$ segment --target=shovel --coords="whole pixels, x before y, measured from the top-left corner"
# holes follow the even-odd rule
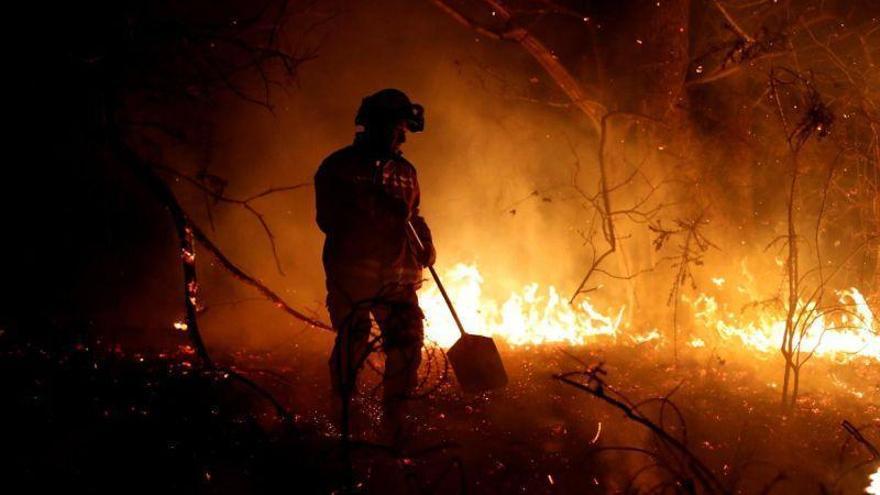
[[[428,266],[429,270],[442,295],[461,334],[460,338],[456,342],[447,352],[449,360],[459,384],[464,391],[470,393],[478,393],[502,387],[508,383],[508,378],[501,358],[493,339],[483,336],[467,334],[439,277],[433,266]],[[412,224],[408,221],[408,227],[420,249],[424,251],[425,247]]]

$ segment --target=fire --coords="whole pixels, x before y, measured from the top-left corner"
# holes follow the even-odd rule
[[[806,354],[814,351],[815,355],[843,361],[859,356],[880,360],[880,340],[876,333],[874,316],[864,296],[855,287],[837,293],[839,305],[833,315],[825,315],[818,311],[814,303],[800,303],[797,309],[815,315],[799,343],[801,351]],[[786,317],[782,311],[763,311],[753,320],[743,320],[736,312],[721,309],[715,298],[702,294],[693,301],[696,320],[709,329],[714,329],[723,340],[734,340],[751,349],[766,353],[777,352],[782,341],[786,326]]]
[[[873,495],[880,495],[880,467],[878,467],[877,471],[870,475],[870,485],[866,488],[865,493]]]
[[[583,298],[575,305],[570,305],[555,287],[530,283],[501,302],[483,295],[483,279],[476,265],[459,263],[443,275],[444,282],[467,332],[495,337],[513,346],[549,344],[584,345],[603,338],[629,345],[638,345],[666,339],[660,329],[654,328],[643,334],[628,333],[625,329],[629,326],[623,321],[624,307],[599,310],[588,298]],[[875,318],[864,296],[855,287],[837,293],[839,305],[833,314],[819,314],[808,327],[801,343],[801,351],[839,360],[862,356],[880,360],[880,338],[876,336]],[[785,329],[785,312],[763,309],[755,318],[747,319],[722,305],[712,296],[702,294],[689,301],[697,327],[711,334],[691,337],[683,343],[694,349],[709,347],[709,342],[721,341],[728,345],[768,354],[778,352]],[[436,287],[430,284],[421,292],[420,301],[426,316],[426,334],[428,339],[446,349],[458,339],[459,333]],[[815,311],[815,306],[803,304],[798,309]]]
[[[586,298],[574,306],[568,304],[555,287],[549,285],[544,291],[538,283],[529,284],[502,303],[481,297],[483,280],[476,266],[459,263],[443,275],[444,283],[465,328],[469,333],[502,338],[512,345],[559,343],[574,345],[583,345],[596,337],[617,335],[623,315],[623,306],[612,316],[606,315],[594,308]],[[444,348],[451,346],[459,337],[459,333],[437,288],[432,285],[421,293],[420,302],[426,316],[426,337]]]

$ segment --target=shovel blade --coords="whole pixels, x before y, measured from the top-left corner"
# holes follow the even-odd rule
[[[461,388],[467,393],[478,393],[502,387],[508,383],[508,378],[501,357],[493,340],[488,337],[467,334],[462,336],[448,351],[447,355]]]

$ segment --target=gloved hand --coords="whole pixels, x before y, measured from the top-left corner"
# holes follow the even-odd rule
[[[418,255],[418,260],[420,264],[424,267],[428,267],[433,265],[436,260],[436,251],[433,245],[429,243],[426,245],[424,250],[421,250]]]
[[[436,259],[436,251],[433,244],[433,239],[429,228],[424,220],[421,216],[416,215],[412,219],[410,224],[414,233],[417,235],[418,239],[415,243],[415,252],[417,260],[423,267],[428,267],[433,265]]]

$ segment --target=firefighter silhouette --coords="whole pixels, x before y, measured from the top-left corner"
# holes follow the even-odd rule
[[[434,263],[435,253],[429,228],[419,213],[420,192],[415,167],[403,157],[399,147],[405,142],[407,132],[421,132],[424,127],[423,108],[397,89],[385,89],[363,99],[355,120],[357,130],[353,144],[334,152],[323,161],[315,176],[317,223],[326,236],[323,253],[329,315],[337,336],[329,362],[334,393],[347,410],[350,398],[356,393],[357,373],[378,343],[386,355],[383,380],[383,425],[387,433],[398,437],[404,428],[408,402],[416,386],[423,339],[423,314],[419,306],[416,292],[423,280],[422,269]],[[422,251],[410,239],[407,222],[411,224],[426,247]],[[371,340],[371,315],[379,330],[378,342]]]

